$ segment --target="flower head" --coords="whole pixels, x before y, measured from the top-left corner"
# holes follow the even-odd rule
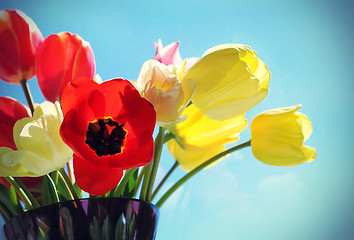
[[[43,36],[34,22],[24,12],[17,10],[1,10],[0,13],[0,78],[6,82],[14,84],[18,84],[23,80],[28,80],[34,77],[35,73],[35,58],[37,50],[43,40]]]
[[[148,101],[141,97],[139,93],[129,81],[121,79],[113,79],[99,84],[91,79],[80,78],[71,82],[64,90],[62,96],[62,104],[64,115],[64,120],[60,130],[62,138],[74,151],[74,171],[78,185],[84,190],[94,195],[101,195],[113,189],[120,180],[124,170],[149,164],[152,159],[154,151],[154,145],[152,136],[156,121],[156,114],[152,106]],[[95,174],[95,178],[91,177]]]
[[[178,77],[176,70],[172,65],[168,66],[155,60],[149,60],[144,63],[137,80],[136,86],[142,96],[152,103],[157,114],[157,125],[166,127],[182,120],[180,117],[182,112],[189,102],[194,93],[196,85],[191,79],[186,79],[181,82]]]
[[[183,114],[187,116],[186,120],[177,124],[170,130],[175,137],[174,140],[170,140],[167,144],[169,150],[184,170],[189,171],[193,169],[210,158],[225,150],[225,146],[227,143],[236,142],[239,138],[239,133],[246,128],[247,124],[244,114],[242,114],[234,118],[222,121],[213,120],[208,117],[192,104],[186,108]]]
[[[156,49],[156,51],[155,55],[153,59],[154,59],[166,65],[174,65],[182,62],[182,59],[179,52],[178,45],[179,47],[179,42],[176,42],[172,43],[165,47],[163,47],[161,40],[160,38],[157,43],[155,42],[153,42],[154,45]]]
[[[58,34],[52,34],[45,39],[38,50],[38,54],[36,62],[37,64],[37,72],[38,84],[45,98],[49,101],[54,102],[59,99],[64,88],[68,83],[76,78],[82,77],[93,78],[95,73],[95,61],[93,52],[89,43],[83,40],[80,36],[66,32],[63,32]]]
[[[216,120],[224,120],[235,117],[247,111],[261,101],[268,94],[268,85],[270,78],[270,73],[267,67],[257,56],[256,52],[249,47],[244,45],[234,44],[224,44],[212,48],[206,51],[201,59],[187,71],[185,78],[191,79],[197,83],[197,88],[192,100],[193,104],[209,117]]]
[[[4,97],[0,96],[0,127],[2,134],[0,134],[0,147],[7,147],[15,150],[17,149],[15,143],[13,139],[13,129],[15,124],[17,120],[27,117],[31,117],[30,109],[21,103],[9,97]]]
[[[269,165],[282,166],[293,166],[301,164],[305,162],[310,162],[314,160],[316,156],[316,150],[311,147],[303,145],[303,142],[307,140],[312,133],[312,127],[309,118],[297,111],[302,106],[298,105],[292,107],[275,109],[263,112],[254,118],[251,124],[251,140],[252,152],[257,159]]]
[[[7,147],[17,151],[17,148],[13,139],[13,129],[16,122],[20,119],[31,116],[30,109],[21,103],[12,98],[0,96],[0,128],[2,133],[0,136],[0,147]],[[32,194],[40,199],[40,193],[42,189],[42,177],[20,177],[19,180],[30,190]],[[11,186],[5,178],[0,177],[0,183],[4,185],[9,188]]]
[[[59,103],[53,104],[49,102],[44,102],[37,107],[34,112],[33,117],[27,117],[20,119],[14,124],[13,132],[14,140],[17,150],[14,150],[8,147],[0,147],[0,154],[1,158],[0,167],[0,176],[41,176],[63,167],[72,156],[72,151],[62,140],[59,134],[59,129],[63,119]]]

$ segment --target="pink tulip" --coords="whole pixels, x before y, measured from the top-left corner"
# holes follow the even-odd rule
[[[14,84],[19,84],[21,80],[28,80],[34,77],[35,73],[35,58],[37,50],[43,39],[42,35],[35,23],[24,12],[17,10],[1,10],[0,13],[0,78],[6,82]]]
[[[153,42],[154,47],[155,45],[156,51],[155,55],[153,59],[165,64],[166,65],[174,65],[182,62],[182,59],[179,52],[178,45],[179,47],[179,42],[176,42],[172,43],[165,47],[162,46],[162,43],[160,39],[159,39],[157,43],[155,42]]]
[[[52,34],[45,39],[39,48],[37,56],[37,72],[38,84],[45,98],[49,101],[54,102],[60,99],[61,94],[65,86],[74,79],[82,77],[93,78],[95,73],[95,62],[93,50],[88,42],[83,40],[80,36],[66,32],[63,32],[58,34]]]

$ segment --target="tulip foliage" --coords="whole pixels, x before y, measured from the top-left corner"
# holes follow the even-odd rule
[[[268,165],[283,166],[293,166],[315,160],[316,150],[303,144],[313,132],[309,118],[298,112],[300,106],[274,109],[261,113],[252,120],[250,126],[251,140],[240,144],[235,144],[239,139],[240,133],[246,129],[248,124],[245,113],[266,97],[271,74],[267,66],[249,46],[238,44],[223,44],[208,49],[202,56],[183,59],[179,53],[179,41],[163,47],[161,40],[154,44],[156,49],[155,56],[143,63],[136,80],[129,81],[119,77],[102,82],[95,72],[95,60],[93,51],[89,43],[76,34],[65,32],[50,35],[43,39],[42,34],[32,20],[19,10],[1,10],[0,15],[0,79],[11,84],[21,83],[30,108],[10,97],[0,96],[0,178],[0,211],[6,221],[21,212],[4,198],[17,193],[26,209],[38,207],[40,203],[44,204],[80,198],[83,190],[91,197],[101,196],[138,198],[152,202],[167,179],[179,165],[186,174],[156,201],[156,206],[161,207],[168,197],[186,181],[202,170],[214,165],[234,152],[245,147],[251,147],[255,158]],[[155,188],[155,179],[164,145],[176,160],[170,170]],[[37,76],[39,88],[47,101],[34,105],[26,81]]]

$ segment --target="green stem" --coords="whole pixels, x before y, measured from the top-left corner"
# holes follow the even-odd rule
[[[147,167],[148,166],[144,166],[138,176],[134,191],[133,196],[135,197],[137,193],[141,183],[144,175],[146,171]]]
[[[35,200],[33,196],[23,184],[17,179],[13,177],[5,177],[8,182],[12,185],[16,192],[24,203],[27,209],[28,210],[39,207],[39,205],[37,201]]]
[[[44,186],[44,190],[48,190],[48,194],[49,199],[47,199],[48,201],[44,203],[46,204],[57,203],[59,202],[59,198],[56,187],[53,180],[50,176],[51,175],[47,174],[42,177],[45,178],[43,182],[47,186]]]
[[[169,197],[182,185],[188,180],[200,171],[224,156],[235,151],[251,145],[251,141],[249,139],[249,141],[236,146],[229,149],[211,158],[207,161],[203,163],[184,176],[171,187],[160,199],[156,204],[156,205],[159,209]]]
[[[143,168],[145,168],[143,176],[143,182],[141,190],[139,199],[141,200],[145,200],[146,195],[149,181],[150,176],[153,163],[152,161],[151,163],[150,163]]]
[[[146,200],[149,202],[151,201],[152,190],[154,185],[157,172],[161,156],[164,140],[165,128],[161,127],[159,127],[159,132],[156,138],[155,143],[155,150],[154,155],[152,168],[151,173],[149,180],[149,185],[148,183],[147,191],[145,199]]]
[[[58,171],[57,170],[58,178],[58,179],[64,191],[70,199],[68,200],[75,200],[74,195],[69,187],[62,174]]]
[[[34,102],[30,91],[27,83],[27,80],[23,80],[21,81],[20,82],[20,83],[24,92],[24,94],[25,94],[28,105],[33,115],[34,109]]]
[[[126,185],[129,180],[130,176],[135,172],[135,168],[131,169],[127,169],[124,175],[124,176],[120,182],[117,188],[114,190],[113,197],[120,197],[122,194]]]
[[[79,199],[79,198],[74,187],[65,171],[63,167],[62,169],[59,170],[59,175],[60,173],[59,177],[61,176],[65,182],[74,198],[75,199]]]
[[[174,134],[170,133],[166,133],[164,139],[164,143],[165,143],[174,138],[175,137]]]
[[[13,217],[15,216],[13,215],[12,215],[7,207],[1,202],[0,203],[0,213],[4,219],[5,222],[7,222]]]
[[[151,200],[153,200],[156,195],[159,191],[160,189],[169,177],[178,166],[180,164],[176,161],[173,166],[172,166],[168,172],[159,184],[154,191],[152,195]]]

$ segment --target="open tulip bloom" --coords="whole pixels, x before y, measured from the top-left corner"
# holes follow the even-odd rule
[[[184,183],[203,169],[210,167],[240,149],[250,146],[256,159],[266,164],[278,166],[293,166],[313,161],[317,150],[303,144],[312,134],[312,126],[308,117],[298,112],[300,106],[274,109],[260,113],[250,123],[251,139],[245,143],[236,144],[242,131],[246,129],[248,123],[245,112],[252,108],[266,97],[271,76],[267,66],[249,46],[238,44],[223,44],[208,49],[201,57],[182,59],[179,53],[179,41],[163,47],[160,39],[155,45],[156,55],[144,62],[136,80],[129,81],[119,76],[114,79],[101,81],[99,76],[95,77],[95,59],[90,44],[77,35],[66,32],[51,35],[43,40],[40,32],[31,19],[20,11],[2,10],[0,14],[0,78],[7,83],[16,84],[21,83],[30,108],[12,98],[0,96],[0,107],[0,212],[6,221],[24,211],[52,203],[81,198],[85,192],[91,197],[120,197],[137,198],[154,203],[159,208]],[[160,162],[160,158],[164,149],[168,150],[176,160],[160,183],[154,183]],[[36,74],[42,94],[48,101],[34,105],[26,82]],[[170,175],[179,166],[187,172],[158,199],[154,199]]]

